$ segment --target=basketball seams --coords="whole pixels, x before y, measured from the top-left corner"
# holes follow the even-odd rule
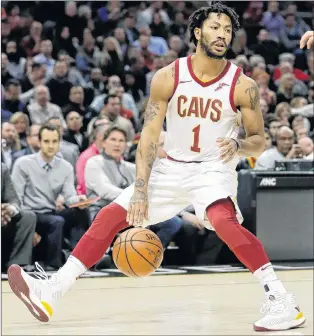
[[[145,257],[133,246],[133,241],[135,240],[130,240],[131,247],[132,247],[134,251],[138,254],[148,263],[156,270],[157,269],[154,264],[153,264]]]
[[[145,240],[132,239],[133,242],[142,242],[144,243],[153,245],[159,248],[163,248],[161,246],[156,244],[152,242],[149,242]],[[124,241],[119,242],[121,243],[115,244],[115,246],[120,245],[123,243],[124,243]],[[126,241],[125,240],[125,243],[130,242],[132,241],[130,240]]]
[[[132,239],[136,240],[133,238],[138,234],[143,232],[144,231],[141,231],[134,233],[131,238]],[[149,234],[150,232],[149,231],[151,230],[146,229],[144,229],[148,231]],[[162,244],[160,240],[159,241],[161,245],[162,248]],[[155,234],[158,239],[160,238]],[[149,240],[148,243],[150,243]]]
[[[121,244],[122,240],[120,236],[118,236],[119,240],[119,243],[118,244],[114,244],[115,246],[119,245],[119,247],[116,257],[115,263],[117,266],[117,263],[121,247]]]
[[[131,230],[129,230],[126,235],[125,239],[124,240],[125,245],[124,247],[126,260],[128,264],[130,269],[137,278],[138,276],[133,270],[129,261],[127,253],[127,246],[126,241],[127,243],[127,237],[129,234]]]

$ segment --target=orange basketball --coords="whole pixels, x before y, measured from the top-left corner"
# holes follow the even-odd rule
[[[157,235],[148,229],[142,228],[132,228],[121,233],[114,243],[112,254],[114,262],[118,269],[127,276],[134,277],[145,277],[151,274],[160,266],[163,259],[163,247],[161,242]]]

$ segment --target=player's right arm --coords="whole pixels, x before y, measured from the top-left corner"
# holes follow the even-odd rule
[[[300,47],[302,50],[305,46],[306,44],[307,48],[308,49],[309,49],[313,46],[314,42],[314,31],[307,31],[302,37],[300,41]]]
[[[168,101],[173,92],[174,86],[174,64],[172,64],[156,72],[151,82],[150,95],[144,117],[144,123],[136,155],[136,179],[134,193],[129,204],[127,219],[128,225],[140,226],[142,225],[144,218],[148,219],[148,202],[147,195],[148,183],[151,172],[156,156],[159,138],[165,117],[168,105]]]

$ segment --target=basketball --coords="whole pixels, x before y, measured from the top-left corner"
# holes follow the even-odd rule
[[[120,234],[114,243],[112,253],[113,259],[116,266],[122,273],[130,277],[145,277],[151,274],[160,266],[163,259],[163,246],[158,236],[150,230],[143,228],[132,228]]]

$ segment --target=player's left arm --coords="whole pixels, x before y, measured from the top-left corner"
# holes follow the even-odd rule
[[[224,163],[231,161],[236,154],[243,157],[259,156],[263,152],[265,147],[264,124],[262,113],[260,107],[260,98],[258,86],[252,79],[242,74],[237,81],[234,94],[235,104],[241,111],[242,115],[242,119],[246,134],[246,138],[243,140],[239,140],[231,138],[221,138],[217,139],[217,144],[220,148],[220,157]]]
[[[234,94],[235,100],[235,104],[241,109],[243,125],[246,133],[246,138],[242,140],[238,140],[239,145],[238,154],[239,156],[248,157],[254,156],[255,157],[259,156],[265,149],[265,145],[264,122],[260,106],[260,100],[259,89],[255,81],[245,75],[241,75],[238,79]]]

